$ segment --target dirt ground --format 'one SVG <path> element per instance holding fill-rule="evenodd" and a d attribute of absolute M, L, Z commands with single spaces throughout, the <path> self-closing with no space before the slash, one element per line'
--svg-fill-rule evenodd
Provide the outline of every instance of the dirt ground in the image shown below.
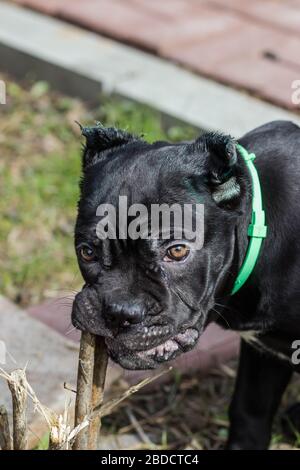
<path fill-rule="evenodd" d="M 111 415 L 105 418 L 103 424 L 103 431 L 106 435 L 112 433 L 118 436 L 134 434 L 140 442 L 132 447 L 137 448 L 181 449 L 221 449 L 226 441 L 229 427 L 227 412 L 234 385 L 234 381 L 238 361 L 234 361 L 220 370 L 213 371 L 209 376 L 200 377 L 195 374 L 182 376 L 173 371 L 170 383 L 156 387 L 152 391 L 141 390 L 127 401 Z M 285 395 L 277 417 L 275 421 L 271 446 L 278 449 L 295 448 L 300 448 L 300 435 L 296 432 L 292 432 L 289 438 L 282 433 L 281 419 L 286 408 L 293 403 L 300 401 L 300 379 L 295 377 Z M 122 388 L 122 382 L 118 382 L 113 393 L 119 393 Z"/>

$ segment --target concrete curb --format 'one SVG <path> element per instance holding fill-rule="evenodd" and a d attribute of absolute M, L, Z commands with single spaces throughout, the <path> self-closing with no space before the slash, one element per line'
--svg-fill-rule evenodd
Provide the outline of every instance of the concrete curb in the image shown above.
<path fill-rule="evenodd" d="M 46 16 L 26 10 L 11 4 L 0 3 L 0 47 L 1 63 L 5 70 L 21 77 L 29 73 L 40 79 L 45 79 L 63 92 L 75 95 L 85 99 L 95 101 L 101 90 L 144 103 L 158 110 L 164 114 L 185 122 L 204 130 L 219 130 L 237 137 L 260 124 L 277 119 L 288 119 L 300 124 L 300 118 L 296 115 L 232 89 L 195 75 L 175 65 L 137 50 Z"/>

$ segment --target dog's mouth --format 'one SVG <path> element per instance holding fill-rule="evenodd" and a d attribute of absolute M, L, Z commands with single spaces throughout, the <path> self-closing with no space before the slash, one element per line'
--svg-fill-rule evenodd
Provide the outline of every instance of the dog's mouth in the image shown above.
<path fill-rule="evenodd" d="M 118 338 L 106 338 L 106 343 L 110 357 L 126 369 L 151 369 L 155 368 L 164 362 L 173 359 L 183 352 L 187 352 L 195 346 L 200 334 L 198 330 L 194 327 L 187 328 L 180 332 L 166 338 L 164 334 L 164 340 L 161 336 L 162 328 L 153 327 L 149 329 L 146 329 L 141 338 L 132 339 L 125 341 Z M 155 340 L 155 335 L 160 336 L 160 341 Z"/>

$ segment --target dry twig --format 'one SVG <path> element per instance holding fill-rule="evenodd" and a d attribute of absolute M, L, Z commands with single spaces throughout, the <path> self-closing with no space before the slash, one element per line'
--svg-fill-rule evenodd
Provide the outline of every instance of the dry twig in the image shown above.
<path fill-rule="evenodd" d="M 127 407 L 125 411 L 133 427 L 143 443 L 153 447 L 155 446 L 144 431 L 141 424 L 136 418 L 131 408 Z"/>
<path fill-rule="evenodd" d="M 64 415 L 60 415 L 57 420 L 52 426 L 50 430 L 49 441 L 49 450 L 68 450 L 69 448 L 68 441 L 68 437 L 70 433 L 70 427 L 68 424 L 68 409 L 66 406 Z"/>
<path fill-rule="evenodd" d="M 82 332 L 80 345 L 77 380 L 77 389 L 75 409 L 75 427 L 76 427 L 85 421 L 87 416 L 91 415 L 92 407 L 92 386 L 94 367 L 95 336 L 87 332 Z M 73 446 L 73 450 L 84 450 L 88 449 L 88 428 L 84 427 L 76 436 Z"/>
<path fill-rule="evenodd" d="M 8 385 L 12 395 L 13 411 L 13 444 L 14 450 L 26 450 L 28 441 L 27 430 L 27 399 L 26 386 L 27 382 L 26 378 L 25 371 L 21 369 L 17 369 L 10 374 L 10 378 L 8 380 Z"/>
<path fill-rule="evenodd" d="M 0 446 L 2 450 L 12 450 L 12 441 L 11 437 L 9 424 L 7 411 L 4 405 L 3 404 L 0 408 Z"/>
<path fill-rule="evenodd" d="M 137 392 L 142 388 L 147 385 L 159 378 L 166 373 L 172 370 L 172 366 L 168 369 L 164 370 L 152 377 L 148 377 L 137 384 L 132 386 L 127 390 L 120 396 L 114 399 L 110 400 L 106 403 L 101 406 L 97 407 L 91 414 L 86 416 L 84 420 L 73 429 L 70 433 L 68 437 L 68 442 L 72 442 L 76 437 L 80 433 L 84 430 L 89 426 L 91 420 L 100 415 L 101 419 L 104 416 L 108 415 L 119 405 L 126 399 L 133 394 Z"/>
<path fill-rule="evenodd" d="M 94 364 L 94 368 L 92 390 L 92 397 L 91 410 L 93 411 L 100 408 L 103 402 L 104 393 L 104 389 L 106 374 L 108 359 L 104 338 L 97 336 L 95 340 Z M 91 420 L 89 430 L 89 450 L 96 450 L 98 447 L 100 435 L 101 421 L 101 417 L 99 413 L 98 415 Z"/>
<path fill-rule="evenodd" d="M 102 398 L 99 394 L 95 395 L 101 398 L 97 405 L 93 411 L 91 407 L 92 399 L 92 381 L 93 377 L 92 373 L 93 369 L 90 362 L 94 363 L 94 361 L 86 362 L 93 351 L 93 341 L 90 341 L 91 338 L 84 338 L 83 350 L 80 354 L 80 372 L 79 385 L 83 390 L 89 401 L 76 404 L 77 416 L 77 420 L 79 415 L 78 411 L 90 411 L 83 415 L 83 419 L 72 429 L 71 429 L 68 423 L 68 407 L 66 407 L 64 415 L 59 415 L 42 405 L 26 378 L 25 371 L 20 369 L 9 374 L 0 368 L 0 377 L 4 378 L 10 385 L 10 388 L 17 389 L 24 399 L 25 405 L 27 396 L 32 400 L 36 411 L 40 413 L 48 424 L 50 430 L 49 449 L 53 450 L 69 449 L 72 445 L 72 449 L 87 448 L 88 442 L 88 431 L 91 422 L 95 422 L 96 418 L 105 416 L 109 414 L 127 398 L 171 370 L 172 368 L 166 369 L 154 376 L 145 379 L 136 385 L 132 386 L 121 395 L 113 399 L 102 405 Z M 27 420 L 21 419 L 21 423 L 18 418 L 18 423 L 23 424 L 23 426 L 17 425 L 16 429 L 20 430 L 16 444 L 17 448 L 26 448 L 24 439 L 19 438 L 24 435 L 24 424 Z M 104 382 L 97 382 L 94 377 L 95 383 L 99 383 L 104 385 Z M 21 410 L 26 411 L 26 405 Z M 97 381 L 102 376 L 98 375 Z M 84 439 L 81 438 L 83 432 Z M 19 379 L 21 375 L 22 380 Z"/>

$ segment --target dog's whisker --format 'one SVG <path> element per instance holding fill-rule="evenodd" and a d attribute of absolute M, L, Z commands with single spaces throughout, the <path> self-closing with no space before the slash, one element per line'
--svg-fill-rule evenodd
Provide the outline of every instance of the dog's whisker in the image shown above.
<path fill-rule="evenodd" d="M 65 296 L 65 297 L 58 298 L 53 301 L 53 304 L 55 304 L 66 301 L 66 302 L 70 302 L 70 303 L 74 301 L 74 297 L 69 296 Z"/>
<path fill-rule="evenodd" d="M 216 302 L 215 301 L 215 305 L 228 310 L 231 310 L 229 306 Z"/>
<path fill-rule="evenodd" d="M 76 327 L 74 327 L 74 326 L 70 324 L 68 328 L 65 332 L 66 337 L 67 336 L 71 334 L 75 329 L 76 331 Z"/>
<path fill-rule="evenodd" d="M 57 307 L 60 308 L 64 308 L 71 309 L 71 308 L 73 304 L 74 303 L 59 303 Z"/>
<path fill-rule="evenodd" d="M 229 329 L 231 328 L 229 323 L 221 313 L 219 312 L 214 308 L 211 309 L 225 322 Z"/>
<path fill-rule="evenodd" d="M 52 291 L 58 292 L 62 292 L 68 294 L 66 293 L 72 294 L 76 293 L 75 294 L 79 292 L 77 289 L 65 288 L 52 288 Z"/>

